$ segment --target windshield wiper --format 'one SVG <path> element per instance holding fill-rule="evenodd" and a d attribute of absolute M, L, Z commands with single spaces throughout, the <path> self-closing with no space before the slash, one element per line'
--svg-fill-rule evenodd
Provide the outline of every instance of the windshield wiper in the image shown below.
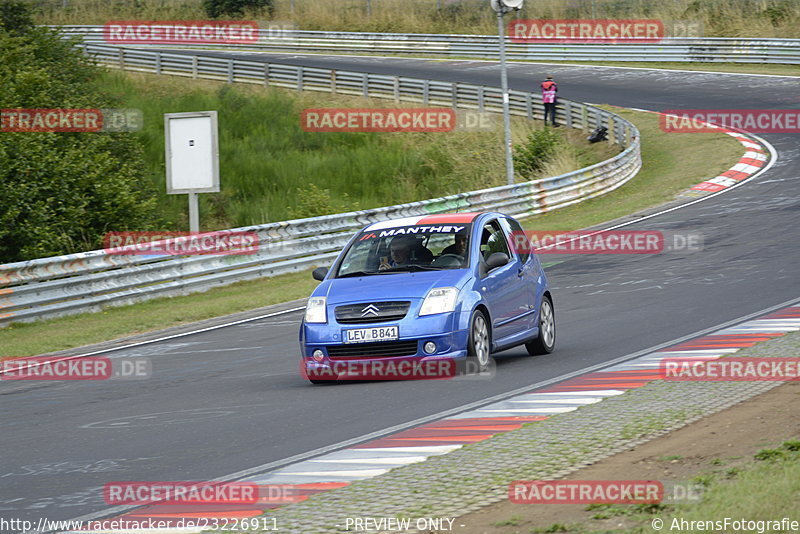
<path fill-rule="evenodd" d="M 380 272 L 405 272 L 428 271 L 437 271 L 445 269 L 442 267 L 425 266 L 416 264 L 409 264 L 411 265 L 397 266 Z"/>
<path fill-rule="evenodd" d="M 390 272 L 390 270 L 383 271 L 372 271 L 368 272 L 364 271 L 356 271 L 338 275 L 337 278 L 353 277 L 360 276 L 378 275 Z"/>

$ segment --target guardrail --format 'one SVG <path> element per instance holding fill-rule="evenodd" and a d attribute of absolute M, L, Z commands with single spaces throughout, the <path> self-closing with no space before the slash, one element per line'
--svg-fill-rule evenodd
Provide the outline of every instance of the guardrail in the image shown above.
<path fill-rule="evenodd" d="M 470 210 L 496 210 L 523 217 L 563 207 L 609 192 L 633 177 L 641 167 L 639 132 L 633 124 L 610 112 L 580 103 L 562 100 L 557 109 L 559 123 L 586 130 L 602 124 L 608 127 L 610 140 L 625 148 L 621 153 L 604 162 L 559 176 L 388 207 L 239 228 L 234 231 L 256 231 L 260 240 L 257 254 L 233 256 L 155 256 L 113 255 L 101 250 L 0 265 L 0 327 L 14 322 L 96 310 L 108 305 L 119 305 L 156 297 L 184 294 L 238 281 L 296 271 L 331 261 L 354 231 L 369 223 L 397 217 Z M 284 87 L 301 90 L 314 90 L 442 106 L 500 112 L 502 108 L 501 91 L 493 87 L 289 65 L 88 45 L 82 47 L 100 63 L 123 69 Z M 510 94 L 511 114 L 542 119 L 541 96 L 513 90 Z"/>
<path fill-rule="evenodd" d="M 800 64 L 800 39 L 686 38 L 666 38 L 656 43 L 583 44 L 557 43 L 515 43 L 507 38 L 506 52 L 509 59 L 522 60 L 619 61 L 654 62 L 710 62 Z M 498 36 L 477 35 L 395 34 L 288 30 L 260 29 L 258 43 L 235 45 L 202 45 L 202 48 L 240 48 L 279 52 L 284 51 L 300 51 L 334 53 L 414 54 L 474 58 L 498 58 Z M 79 37 L 92 44 L 104 44 L 103 26 L 61 26 L 61 30 L 68 35 Z M 158 47 L 178 46 L 165 44 Z"/>

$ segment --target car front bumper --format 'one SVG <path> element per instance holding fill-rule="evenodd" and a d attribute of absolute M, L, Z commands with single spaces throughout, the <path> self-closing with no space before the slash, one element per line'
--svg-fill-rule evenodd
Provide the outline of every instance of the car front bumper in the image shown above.
<path fill-rule="evenodd" d="M 303 324 L 301 328 L 300 344 L 304 370 L 314 372 L 331 371 L 344 367 L 343 362 L 347 363 L 349 368 L 373 362 L 384 362 L 388 366 L 409 360 L 420 361 L 463 360 L 467 355 L 468 329 L 459 328 L 459 313 L 445 313 L 392 322 L 357 324 L 340 324 L 334 321 L 324 324 Z M 398 340 L 389 342 L 343 343 L 343 330 L 355 328 L 367 328 L 393 326 L 398 326 Z M 437 346 L 434 352 L 425 352 L 424 347 L 427 342 L 432 342 Z M 321 359 L 315 359 L 313 355 L 318 349 L 322 354 Z"/>

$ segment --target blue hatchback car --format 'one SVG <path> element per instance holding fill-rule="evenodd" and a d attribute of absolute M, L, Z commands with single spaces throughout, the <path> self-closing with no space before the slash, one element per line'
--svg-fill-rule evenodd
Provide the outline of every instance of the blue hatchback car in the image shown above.
<path fill-rule="evenodd" d="M 555 343 L 555 317 L 552 298 L 544 272 L 519 223 L 511 217 L 498 213 L 458 213 L 411 217 L 373 223 L 354 235 L 329 269 L 320 267 L 312 275 L 321 282 L 309 298 L 300 331 L 303 373 L 314 383 L 336 380 L 337 362 L 360 362 L 451 359 L 473 362 L 479 371 L 488 368 L 493 352 L 524 344 L 529 354 L 552 353 Z"/>

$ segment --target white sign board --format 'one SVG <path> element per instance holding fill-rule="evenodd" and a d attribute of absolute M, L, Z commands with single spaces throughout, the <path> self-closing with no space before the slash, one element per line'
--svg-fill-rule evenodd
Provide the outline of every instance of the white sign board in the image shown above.
<path fill-rule="evenodd" d="M 217 111 L 205 111 L 203 112 L 173 113 L 165 114 L 167 194 L 177 194 L 211 192 L 220 192 L 217 125 Z"/>

